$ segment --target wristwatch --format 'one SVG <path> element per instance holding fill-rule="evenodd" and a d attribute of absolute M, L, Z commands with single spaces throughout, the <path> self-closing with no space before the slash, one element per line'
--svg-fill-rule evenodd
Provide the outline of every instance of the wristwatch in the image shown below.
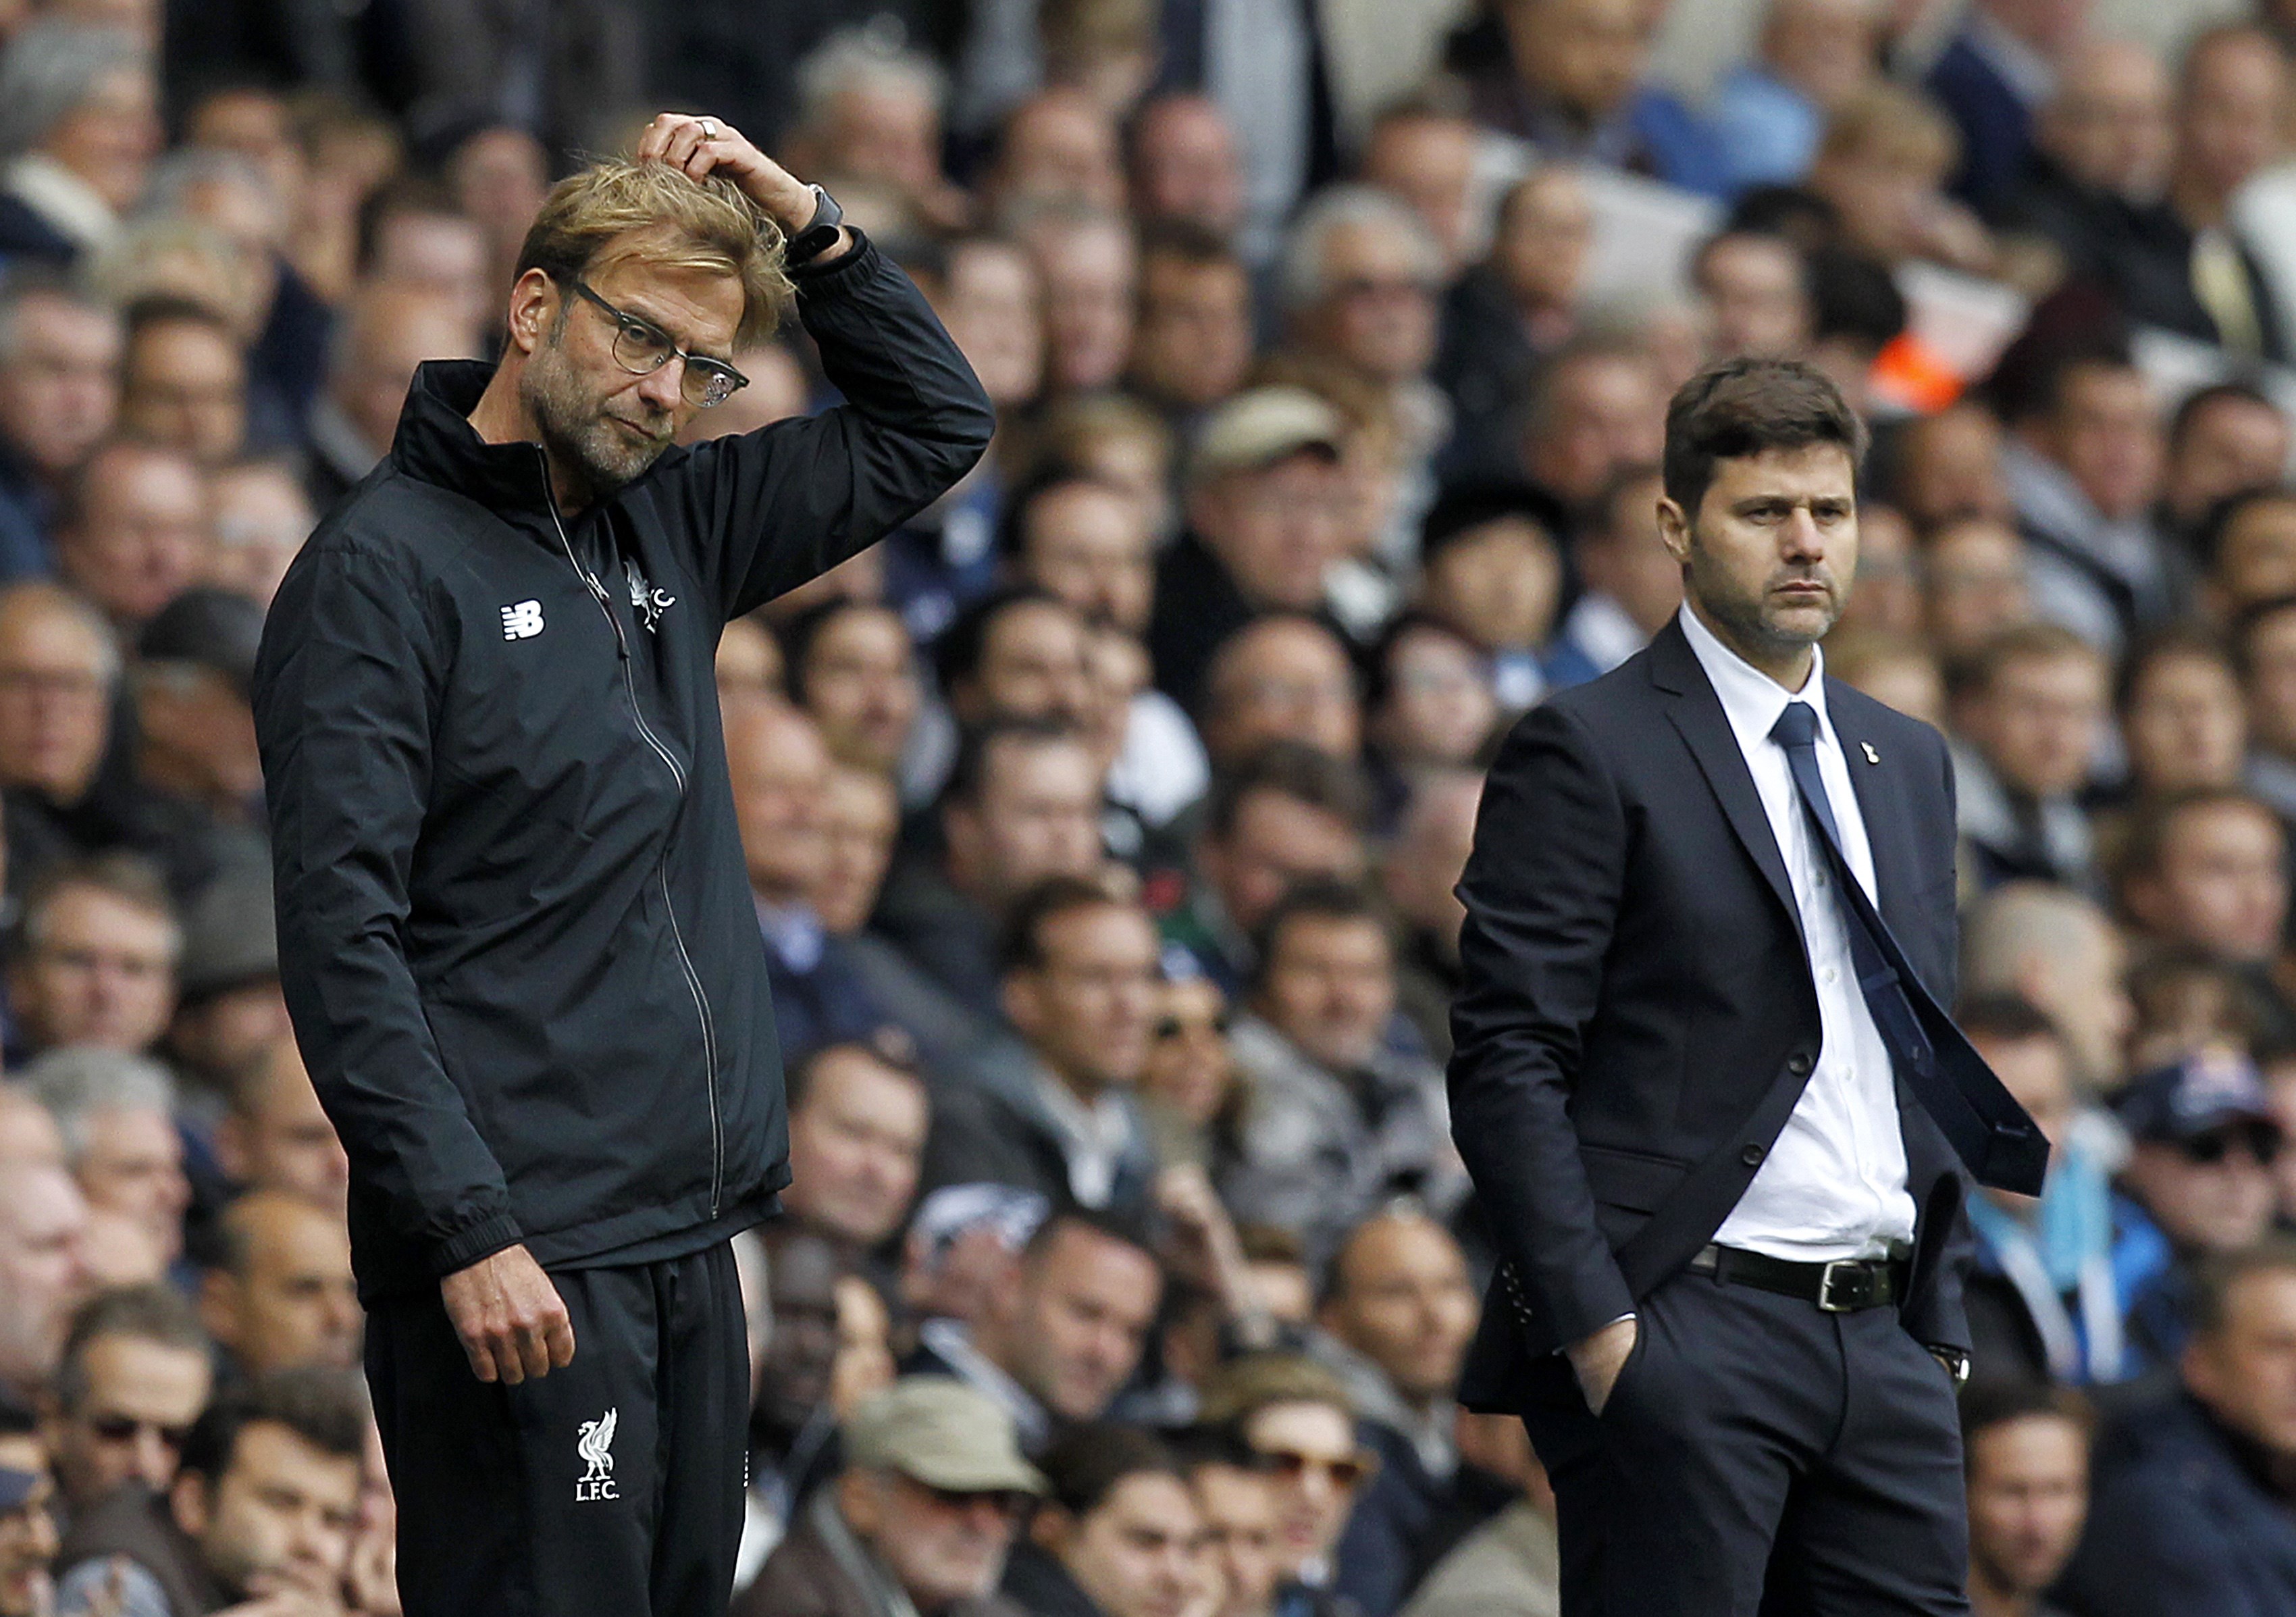
<path fill-rule="evenodd" d="M 1951 1375 L 1957 1389 L 1967 1384 L 1970 1378 L 1972 1367 L 1970 1355 L 1966 1352 L 1951 1347 L 1931 1346 L 1928 1350 Z"/>
<path fill-rule="evenodd" d="M 785 262 L 791 267 L 802 266 L 835 244 L 842 220 L 841 208 L 822 185 L 815 184 L 808 186 L 816 199 L 816 209 L 805 226 L 788 239 L 784 255 Z"/>

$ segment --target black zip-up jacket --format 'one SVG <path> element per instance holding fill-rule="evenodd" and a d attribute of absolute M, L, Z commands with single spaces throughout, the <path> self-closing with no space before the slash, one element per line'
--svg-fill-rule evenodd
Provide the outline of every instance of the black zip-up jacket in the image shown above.
<path fill-rule="evenodd" d="M 844 406 L 664 456 L 612 499 L 562 520 L 536 444 L 486 445 L 466 422 L 491 373 L 484 364 L 433 361 L 417 373 L 389 457 L 320 526 L 282 583 L 266 626 L 253 694 L 273 828 L 282 981 L 305 1062 L 352 1161 L 350 1235 L 363 1297 L 409 1292 L 520 1241 L 546 1267 L 649 1260 L 699 1248 L 762 1216 L 788 1178 L 783 1095 L 764 954 L 727 783 L 713 669 L 722 625 L 871 544 L 955 483 L 986 448 L 994 418 L 978 380 L 913 285 L 866 242 L 831 265 L 797 271 L 798 308 Z"/>

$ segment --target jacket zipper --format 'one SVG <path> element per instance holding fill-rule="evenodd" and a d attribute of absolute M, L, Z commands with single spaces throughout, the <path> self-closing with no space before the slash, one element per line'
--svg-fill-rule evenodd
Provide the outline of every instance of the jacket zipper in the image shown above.
<path fill-rule="evenodd" d="M 686 946 L 667 882 L 667 851 L 656 872 L 682 973 L 694 1002 L 703 1042 L 712 1145 L 711 1218 L 720 1215 L 724 1170 L 723 1128 L 718 1087 L 718 1060 L 713 1019 L 706 992 Z M 633 717 L 641 735 L 670 772 L 682 800 L 688 787 L 685 774 L 647 722 L 638 703 L 627 637 L 601 582 L 576 558 L 552 493 L 549 501 L 553 522 L 568 561 L 599 606 L 615 636 Z M 546 492 L 548 473 L 545 457 L 543 469 Z"/>

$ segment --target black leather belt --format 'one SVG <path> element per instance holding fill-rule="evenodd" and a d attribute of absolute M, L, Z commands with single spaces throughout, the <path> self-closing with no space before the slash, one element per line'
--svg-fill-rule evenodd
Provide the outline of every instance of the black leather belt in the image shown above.
<path fill-rule="evenodd" d="M 1808 1301 L 1824 1312 L 1841 1313 L 1894 1304 L 1905 1295 L 1910 1266 L 1905 1259 L 1841 1260 L 1826 1262 L 1804 1262 L 1782 1260 L 1749 1251 L 1709 1244 L 1689 1261 L 1688 1268 L 1726 1283 L 1743 1285 Z"/>

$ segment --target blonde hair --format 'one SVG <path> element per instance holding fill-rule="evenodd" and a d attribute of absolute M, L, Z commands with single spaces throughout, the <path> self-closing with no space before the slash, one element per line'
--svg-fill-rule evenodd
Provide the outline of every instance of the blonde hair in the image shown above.
<path fill-rule="evenodd" d="M 660 265 L 728 275 L 741 282 L 744 306 L 735 346 L 749 347 L 771 338 L 793 300 L 793 290 L 785 269 L 783 232 L 733 180 L 715 173 L 698 182 L 660 162 L 611 159 L 593 163 L 554 185 L 527 234 L 517 264 L 518 275 L 537 268 L 560 282 L 584 275 L 598 264 L 629 257 Z"/>
<path fill-rule="evenodd" d="M 1930 98 L 1886 81 L 1876 81 L 1856 91 L 1833 112 L 1823 138 L 1818 159 L 1853 159 L 1933 173 L 1941 178 L 1959 161 L 1961 143 L 1956 128 Z"/>

